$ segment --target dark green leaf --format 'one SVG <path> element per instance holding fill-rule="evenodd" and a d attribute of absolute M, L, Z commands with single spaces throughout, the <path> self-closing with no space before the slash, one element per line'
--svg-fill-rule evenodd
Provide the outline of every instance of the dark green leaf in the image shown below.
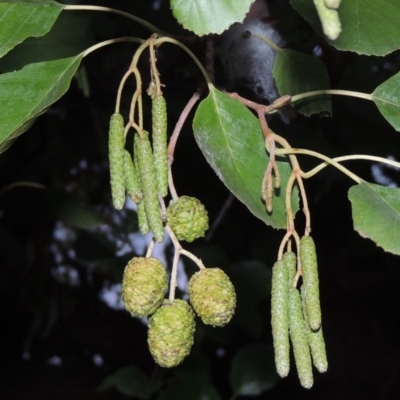
<path fill-rule="evenodd" d="M 349 191 L 349 198 L 352 204 L 352 212 L 354 227 L 357 232 L 364 238 L 369 238 L 384 250 L 400 256 L 400 188 L 389 188 L 367 182 L 351 187 Z"/>
<path fill-rule="evenodd" d="M 110 260 L 115 261 L 115 255 L 117 250 L 115 244 L 108 240 L 106 236 L 102 234 L 86 231 L 80 231 L 75 244 L 75 249 L 77 258 L 82 261 L 87 263 L 99 265 L 110 262 Z M 122 260 L 118 257 L 118 261 Z M 114 268 L 116 263 L 114 262 Z"/>
<path fill-rule="evenodd" d="M 7 73 L 0 75 L 0 125 L 2 128 L 0 132 L 0 144 L 7 140 L 24 126 L 27 122 L 36 117 L 57 100 L 69 89 L 70 82 L 78 67 L 82 59 L 82 55 L 53 61 L 34 64 L 30 64 L 19 71 Z"/>
<path fill-rule="evenodd" d="M 221 400 L 221 397 L 214 387 L 210 379 L 209 364 L 206 358 L 202 353 L 197 355 L 188 357 L 180 367 L 180 374 L 175 379 L 171 380 L 167 386 L 165 391 L 157 400 L 210 400 Z"/>
<path fill-rule="evenodd" d="M 275 369 L 273 349 L 271 345 L 263 344 L 251 344 L 241 349 L 236 355 L 232 363 L 230 378 L 231 385 L 235 393 L 239 395 L 260 395 L 261 393 L 274 387 L 278 379 L 278 376 Z"/>
<path fill-rule="evenodd" d="M 235 22 L 241 22 L 244 18 L 254 0 L 171 0 L 171 8 L 176 19 L 187 29 L 193 31 L 196 35 L 201 36 L 213 33 L 220 34 Z"/>
<path fill-rule="evenodd" d="M 253 261 L 242 261 L 234 264 L 229 268 L 228 273 L 235 287 L 236 292 L 238 296 L 245 298 L 255 304 L 260 301 L 269 297 L 271 289 L 270 283 L 271 281 L 271 269 L 261 262 Z"/>
<path fill-rule="evenodd" d="M 37 37 L 46 34 L 50 29 L 56 20 L 59 14 L 63 10 L 63 5 L 50 0 L 31 0 L 29 1 L 15 0 L 0 1 L 0 57 L 1 57 L 28 37 L 33 36 Z"/>
<path fill-rule="evenodd" d="M 4 72 L 9 72 L 19 70 L 26 65 L 41 62 L 48 61 L 70 57 L 78 54 L 87 49 L 89 43 L 94 42 L 95 38 L 89 28 L 91 20 L 86 13 L 63 12 L 59 17 L 49 32 L 43 36 L 36 38 L 28 38 L 22 43 L 3 57 L 0 61 L 0 69 Z"/>
<path fill-rule="evenodd" d="M 398 0 L 343 0 L 338 10 L 342 26 L 342 32 L 336 40 L 326 40 L 333 46 L 341 50 L 353 51 L 360 54 L 383 56 L 399 48 L 400 40 L 400 9 Z M 317 31 L 322 35 L 322 30 L 320 21 L 315 8 L 313 2 L 308 0 L 290 0 L 292 5 L 312 26 Z"/>
<path fill-rule="evenodd" d="M 277 58 L 275 62 L 273 72 L 279 93 L 282 95 L 293 95 L 317 90 L 330 89 L 329 77 L 325 66 L 320 59 L 291 50 L 284 49 L 278 52 Z M 332 110 L 330 96 L 316 96 L 299 101 L 294 104 L 299 112 L 308 116 L 312 114 L 324 111 L 331 113 Z"/>
<path fill-rule="evenodd" d="M 284 189 L 292 168 L 288 162 L 280 161 L 278 165 L 281 177 L 281 190 L 275 194 L 273 214 L 267 213 L 261 197 L 261 184 L 269 159 L 265 150 L 263 137 L 258 119 L 244 106 L 237 101 L 213 88 L 208 97 L 202 101 L 197 110 L 193 123 L 195 138 L 206 159 L 223 182 L 249 209 L 256 217 L 275 228 L 286 228 Z M 295 213 L 298 209 L 297 190 L 292 196 L 292 206 Z"/>
<path fill-rule="evenodd" d="M 372 93 L 373 99 L 378 108 L 387 121 L 398 131 L 400 131 L 400 71 L 398 73 L 386 81 L 376 88 L 374 92 Z"/>
<path fill-rule="evenodd" d="M 98 390 L 102 391 L 103 390 L 109 389 L 114 386 L 122 393 L 129 396 L 135 396 L 140 399 L 149 399 L 158 389 L 159 383 L 152 380 L 145 375 L 136 365 L 119 368 L 115 373 L 107 377 L 105 381 L 99 386 Z"/>
<path fill-rule="evenodd" d="M 59 218 L 66 224 L 73 227 L 88 229 L 101 225 L 104 221 L 101 216 L 97 213 L 87 204 L 82 203 L 75 195 L 63 190 L 56 189 L 48 191 L 48 200 L 51 207 Z"/>

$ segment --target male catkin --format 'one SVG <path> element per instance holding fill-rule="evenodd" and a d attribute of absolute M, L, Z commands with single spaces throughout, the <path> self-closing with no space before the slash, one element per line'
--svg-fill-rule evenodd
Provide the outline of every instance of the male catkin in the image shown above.
<path fill-rule="evenodd" d="M 308 318 L 308 322 L 312 330 L 318 330 L 321 324 L 321 312 L 319 294 L 319 283 L 316 251 L 313 239 L 309 236 L 303 236 L 300 243 L 300 256 L 302 271 L 303 282 L 306 290 L 305 304 Z"/>
<path fill-rule="evenodd" d="M 164 238 L 164 229 L 161 217 L 158 196 L 157 192 L 156 175 L 153 162 L 153 156 L 150 142 L 147 134 L 143 134 L 143 138 L 135 134 L 135 152 L 137 153 L 138 167 L 143 195 L 143 200 L 148 223 L 154 237 L 157 242 L 162 242 Z"/>
<path fill-rule="evenodd" d="M 144 201 L 141 201 L 141 202 L 137 204 L 137 214 L 138 220 L 139 230 L 143 235 L 147 234 L 150 230 L 148 223 L 147 217 L 144 204 Z M 140 189 L 142 193 L 142 198 L 143 200 L 143 195 L 140 175 L 139 173 L 139 169 L 137 152 L 134 147 L 134 166 L 137 172 L 139 180 Z"/>
<path fill-rule="evenodd" d="M 312 366 L 309 346 L 307 338 L 306 324 L 303 317 L 301 304 L 300 293 L 295 287 L 289 287 L 289 316 L 290 336 L 293 347 L 294 356 L 297 370 L 301 385 L 306 388 L 311 388 L 313 384 Z"/>
<path fill-rule="evenodd" d="M 289 286 L 292 286 L 297 270 L 296 266 L 297 264 L 297 260 L 296 255 L 294 252 L 290 251 L 283 254 L 283 258 L 282 259 L 285 265 L 288 270 L 288 276 Z"/>
<path fill-rule="evenodd" d="M 132 158 L 130 154 L 127 150 L 124 150 L 124 161 L 125 183 L 125 187 L 127 192 L 130 197 L 135 203 L 139 203 L 142 199 L 142 193 L 138 173 L 134 165 Z"/>
<path fill-rule="evenodd" d="M 167 118 L 166 101 L 162 95 L 158 95 L 152 99 L 152 139 L 153 149 L 154 165 L 156 174 L 157 188 L 158 193 L 164 198 L 168 193 L 168 172 L 167 149 Z"/>
<path fill-rule="evenodd" d="M 278 373 L 282 378 L 288 375 L 290 367 L 290 358 L 289 354 L 290 350 L 289 337 L 289 316 L 288 312 L 289 290 L 289 271 L 282 260 L 277 260 L 272 269 L 272 280 L 271 303 L 271 320 L 276 369 Z"/>
<path fill-rule="evenodd" d="M 314 365 L 320 373 L 326 372 L 328 368 L 328 364 L 325 343 L 323 334 L 322 325 L 318 330 L 314 331 L 311 329 L 308 323 L 306 323 L 306 327 L 309 346 L 310 346 L 313 363 Z M 301 287 L 301 294 L 303 314 L 306 321 L 307 321 L 307 316 L 305 302 L 306 292 L 303 284 Z"/>
<path fill-rule="evenodd" d="M 122 115 L 118 113 L 114 113 L 110 118 L 109 135 L 108 148 L 109 146 L 109 155 L 110 175 L 112 199 L 114 207 L 119 211 L 123 208 L 125 201 L 125 189 L 124 166 L 124 123 Z"/>

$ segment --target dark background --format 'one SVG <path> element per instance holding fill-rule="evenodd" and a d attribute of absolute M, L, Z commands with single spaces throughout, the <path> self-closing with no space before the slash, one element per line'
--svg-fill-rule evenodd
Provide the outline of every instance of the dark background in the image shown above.
<path fill-rule="evenodd" d="M 161 389 L 151 399 L 202 399 L 201 395 L 192 371 L 204 376 L 206 391 L 214 386 L 222 399 L 233 399 L 229 377 L 235 353 L 252 344 L 271 345 L 269 299 L 271 270 L 283 232 L 273 230 L 256 219 L 235 199 L 210 240 L 201 239 L 185 247 L 201 257 L 207 266 L 217 266 L 226 270 L 238 289 L 238 312 L 227 327 L 213 329 L 198 323 L 192 354 L 180 367 L 165 371 L 154 364 L 146 344 L 146 326 L 123 310 L 114 310 L 101 300 L 102 290 L 120 282 L 125 262 L 135 254 L 129 244 L 128 235 L 137 230 L 136 214 L 130 210 L 118 212 L 111 207 L 107 153 L 108 120 L 113 111 L 119 82 L 128 67 L 136 45 L 117 44 L 97 51 L 83 60 L 90 86 L 90 96 L 86 98 L 74 79 L 66 94 L 0 157 L 1 190 L 0 195 L 0 309 L 2 345 L 0 349 L 0 399 L 122 399 L 130 397 L 115 388 L 102 391 L 96 390 L 107 377 L 122 367 L 135 365 Z M 277 380 L 273 388 L 253 399 L 396 399 L 400 388 L 400 289 L 400 260 L 353 232 L 350 204 L 346 196 L 352 181 L 330 167 L 305 183 L 312 215 L 312 232 L 318 251 L 323 322 L 329 363 L 328 372 L 322 375 L 315 372 L 315 385 L 310 391 L 300 387 L 294 365 L 288 378 Z M 270 121 L 276 132 L 286 137 L 292 145 L 319 151 L 331 157 L 355 153 L 400 157 L 400 138 L 372 105 L 362 100 L 335 97 L 333 101 L 333 117 L 304 117 L 295 114 L 290 124 L 284 124 L 277 118 Z M 309 53 L 318 45 L 330 74 L 332 87 L 369 93 L 400 69 L 400 56 L 398 52 L 382 58 L 341 53 L 331 48 L 283 1 L 269 1 L 270 19 L 282 33 L 289 47 Z M 15 54 L 0 61 L 0 71 L 5 72 L 29 62 L 73 55 L 99 41 L 121 36 L 148 37 L 148 32 L 130 21 L 112 14 L 89 12 L 64 12 L 56 28 L 64 42 L 51 39 L 30 43 L 33 56 Z M 193 138 L 189 119 L 178 143 L 173 171 L 178 193 L 198 197 L 207 206 L 212 224 L 230 194 L 205 161 Z M 176 47 L 163 45 L 157 57 L 169 113 L 170 133 L 186 102 L 203 81 L 189 57 Z M 152 1 L 91 2 L 125 10 L 149 21 L 164 30 L 176 34 L 185 33 L 174 21 L 167 1 L 162 0 L 160 10 L 154 10 Z M 372 183 L 371 164 L 363 161 L 349 163 L 350 169 Z M 27 186 L 7 187 L 17 182 L 33 182 L 45 185 L 45 190 Z M 123 107 L 127 107 L 134 87 L 131 81 L 124 93 Z M 204 44 L 200 41 L 191 47 L 204 61 Z M 400 183 L 398 172 L 386 168 L 383 172 L 395 182 Z M 303 158 L 299 160 L 305 171 L 315 164 L 314 160 Z M 146 83 L 148 67 L 144 61 L 141 66 Z M 127 243 L 128 251 L 120 257 L 117 253 Z M 188 275 L 195 270 L 186 262 Z M 145 121 L 151 118 L 145 106 Z M 303 216 L 299 213 L 298 222 L 301 227 Z M 216 82 L 223 87 L 227 82 Z"/>

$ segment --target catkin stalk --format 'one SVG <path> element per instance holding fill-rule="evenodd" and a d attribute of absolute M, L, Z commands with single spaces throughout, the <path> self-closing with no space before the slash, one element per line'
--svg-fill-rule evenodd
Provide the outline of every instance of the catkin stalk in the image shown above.
<path fill-rule="evenodd" d="M 308 319 L 308 322 L 312 330 L 317 331 L 321 324 L 321 312 L 319 294 L 319 283 L 316 251 L 313 239 L 309 236 L 303 236 L 300 243 L 300 256 L 302 271 L 303 282 L 306 290 L 305 302 Z"/>
<path fill-rule="evenodd" d="M 164 229 L 161 217 L 157 191 L 156 176 L 153 160 L 153 156 L 150 142 L 147 135 L 143 134 L 143 138 L 135 134 L 135 152 L 137 153 L 138 167 L 143 195 L 143 200 L 148 223 L 154 237 L 157 242 L 162 242 L 164 238 Z"/>
<path fill-rule="evenodd" d="M 109 146 L 109 158 L 110 174 L 111 190 L 113 205 L 117 210 L 121 210 L 125 203 L 125 189 L 124 166 L 124 123 L 122 115 L 118 113 L 114 113 L 110 118 L 109 135 L 108 148 Z"/>
<path fill-rule="evenodd" d="M 158 193 L 164 198 L 168 193 L 168 172 L 167 149 L 167 117 L 166 102 L 163 96 L 159 95 L 152 99 L 152 137 L 153 151 L 154 165 L 156 174 L 157 188 Z"/>
<path fill-rule="evenodd" d="M 297 370 L 301 385 L 306 388 L 311 388 L 313 384 L 313 379 L 311 358 L 307 335 L 306 324 L 303 317 L 300 295 L 299 291 L 293 287 L 289 287 L 289 315 L 290 337 L 293 347 L 294 356 Z"/>
<path fill-rule="evenodd" d="M 274 265 L 272 269 L 272 280 L 271 303 L 271 320 L 276 370 L 281 377 L 284 377 L 288 375 L 290 367 L 290 362 L 289 325 L 288 304 L 289 296 L 289 279 L 288 270 L 282 260 L 278 260 Z"/>

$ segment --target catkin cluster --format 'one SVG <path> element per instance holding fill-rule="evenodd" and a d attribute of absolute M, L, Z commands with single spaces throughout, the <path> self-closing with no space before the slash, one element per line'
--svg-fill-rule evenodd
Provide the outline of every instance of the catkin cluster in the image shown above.
<path fill-rule="evenodd" d="M 152 98 L 152 117 L 153 123 L 151 141 L 148 132 L 143 130 L 135 134 L 133 156 L 125 149 L 124 126 L 123 118 L 120 113 L 115 113 L 111 116 L 109 134 L 109 154 L 111 187 L 113 204 L 116 209 L 121 210 L 125 202 L 125 190 L 137 206 L 140 233 L 147 234 L 150 230 L 157 242 L 162 242 L 164 238 L 164 228 L 159 205 L 159 197 L 165 197 L 168 193 L 167 135 L 167 124 L 166 103 L 162 94 Z"/>
<path fill-rule="evenodd" d="M 234 287 L 226 274 L 220 268 L 205 268 L 194 274 L 189 283 L 189 297 L 191 305 L 186 301 L 178 299 L 170 300 L 163 299 L 168 285 L 166 272 L 164 267 L 158 259 L 151 257 L 135 257 L 127 263 L 124 273 L 122 284 L 122 296 L 126 310 L 133 316 L 148 317 L 148 341 L 149 349 L 155 361 L 162 367 L 173 367 L 181 363 L 190 352 L 193 341 L 195 329 L 195 316 L 193 309 L 206 325 L 222 326 L 228 323 L 233 315 L 236 304 L 236 297 Z"/>
<path fill-rule="evenodd" d="M 275 362 L 278 374 L 282 377 L 288 376 L 290 366 L 290 342 L 292 343 L 293 351 L 297 370 L 301 385 L 306 388 L 311 388 L 313 384 L 312 363 L 320 373 L 327 371 L 328 366 L 321 322 L 321 313 L 319 297 L 319 287 L 316 252 L 313 239 L 309 236 L 304 236 L 300 242 L 300 259 L 303 283 L 299 291 L 294 285 L 297 268 L 297 258 L 293 252 L 286 252 L 281 259 L 274 264 L 272 272 L 271 319 L 275 358 Z"/>

